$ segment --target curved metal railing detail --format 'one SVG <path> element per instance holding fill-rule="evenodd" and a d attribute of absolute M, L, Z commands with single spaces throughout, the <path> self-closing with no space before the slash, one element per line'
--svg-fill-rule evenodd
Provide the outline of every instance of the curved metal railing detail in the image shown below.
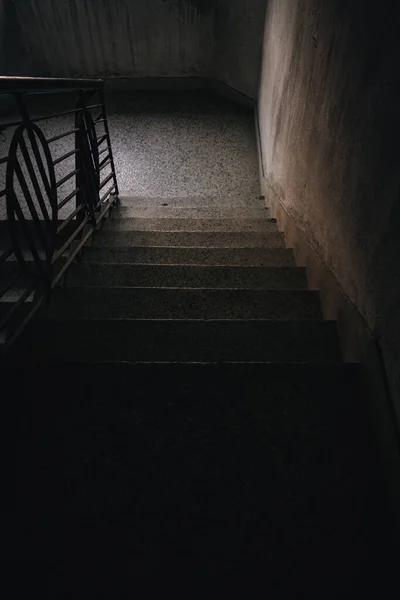
<path fill-rule="evenodd" d="M 103 82 L 99 80 L 63 80 L 0 77 L 0 96 L 4 95 L 9 105 L 14 102 L 13 112 L 18 118 L 0 124 L 0 143 L 4 148 L 0 155 L 0 350 L 7 349 L 40 307 L 48 301 L 51 292 L 90 239 L 115 202 L 118 191 L 104 99 Z M 64 102 L 67 91 L 73 108 L 54 112 L 53 103 L 50 110 L 45 109 L 53 92 L 57 93 L 56 102 Z M 34 110 L 40 114 L 33 117 Z M 97 131 L 100 125 L 104 131 Z M 28 105 L 33 98 L 33 106 Z"/>
<path fill-rule="evenodd" d="M 83 201 L 86 207 L 86 212 L 90 217 L 92 223 L 95 224 L 95 211 L 99 196 L 100 183 L 99 162 L 99 152 L 95 124 L 91 113 L 85 107 L 86 102 L 79 99 L 77 105 L 80 110 L 76 114 L 75 124 L 77 131 L 76 142 L 79 149 L 77 156 L 77 164 L 80 174 L 78 178 L 82 188 L 84 197 Z"/>
<path fill-rule="evenodd" d="M 57 194 L 55 173 L 50 151 L 44 135 L 38 126 L 31 122 L 22 124 L 15 130 L 9 151 L 6 174 L 6 201 L 8 222 L 13 251 L 19 264 L 24 270 L 41 279 L 45 285 L 49 283 L 49 271 L 54 253 L 57 225 Z M 27 260 L 26 251 L 29 251 L 32 261 Z M 30 149 L 25 138 L 29 137 Z"/>

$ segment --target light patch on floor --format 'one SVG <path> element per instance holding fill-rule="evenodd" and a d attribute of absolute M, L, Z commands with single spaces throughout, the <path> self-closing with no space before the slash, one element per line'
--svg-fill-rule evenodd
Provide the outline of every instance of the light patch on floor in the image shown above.
<path fill-rule="evenodd" d="M 229 196 L 253 197 L 259 193 L 258 172 L 253 113 L 208 94 L 197 93 L 143 94 L 122 94 L 110 98 L 108 105 L 110 128 L 120 190 L 125 195 L 156 197 L 214 196 L 225 199 Z"/>
<path fill-rule="evenodd" d="M 206 92 L 174 92 L 168 93 L 146 92 L 115 92 L 107 96 L 107 104 L 110 132 L 120 192 L 122 196 L 137 196 L 147 198 L 184 198 L 191 197 L 212 198 L 217 206 L 218 201 L 241 205 L 259 194 L 258 169 L 253 113 Z M 69 115 L 39 122 L 40 126 L 48 139 L 73 127 L 73 118 Z M 71 98 L 64 96 L 54 100 L 50 98 L 42 99 L 33 114 L 38 115 L 70 109 Z M 73 148 L 74 140 L 72 136 L 57 141 L 51 145 L 53 157 L 57 158 Z M 58 180 L 74 169 L 74 156 L 56 166 L 56 176 Z M 4 129 L 0 136 L 0 156 L 7 154 L 13 131 Z M 70 179 L 59 190 L 59 202 L 74 189 L 74 180 Z M 6 217 L 5 197 L 0 200 L 0 221 Z M 5 188 L 5 165 L 1 165 L 0 178 L 0 189 Z M 74 207 L 70 204 L 60 212 L 59 218 L 65 218 Z"/>

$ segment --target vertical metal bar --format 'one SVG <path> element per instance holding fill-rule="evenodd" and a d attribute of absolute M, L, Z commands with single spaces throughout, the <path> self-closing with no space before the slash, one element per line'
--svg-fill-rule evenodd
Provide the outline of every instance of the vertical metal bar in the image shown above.
<path fill-rule="evenodd" d="M 78 191 L 76 195 L 76 207 L 86 204 L 85 198 L 86 192 L 83 179 L 84 175 L 82 160 L 83 162 L 83 155 L 81 123 L 81 112 L 85 105 L 84 91 L 79 91 L 75 107 L 77 111 L 75 114 L 75 148 L 77 151 L 75 157 L 75 168 L 77 171 L 75 178 L 75 186 Z M 80 214 L 77 219 L 80 221 L 84 218 L 84 214 Z"/>
<path fill-rule="evenodd" d="M 48 178 L 43 162 L 36 137 L 38 135 L 47 163 L 52 166 L 51 157 L 47 146 L 43 134 L 30 120 L 25 101 L 22 95 L 16 93 L 15 98 L 22 117 L 22 123 L 16 130 L 10 145 L 6 176 L 7 184 L 7 214 L 13 249 L 20 268 L 29 273 L 22 249 L 21 234 L 24 237 L 34 260 L 35 269 L 33 289 L 47 299 L 50 287 L 49 271 L 53 250 L 53 235 L 52 226 L 56 216 L 54 208 L 57 204 L 57 199 L 53 194 L 54 174 L 50 170 Z M 51 220 L 49 215 L 34 167 L 24 137 L 26 131 L 40 172 L 41 178 L 53 210 Z M 43 214 L 43 219 L 40 218 L 35 202 L 18 158 L 18 150 L 22 154 L 37 200 Z M 31 218 L 32 232 L 29 223 L 26 219 L 15 191 L 15 175 L 18 181 Z M 45 262 L 41 258 L 39 252 L 39 243 L 43 248 L 45 255 Z"/>
<path fill-rule="evenodd" d="M 18 218 L 18 222 L 20 223 L 26 239 L 28 243 L 29 248 L 36 263 L 38 265 L 42 268 L 41 261 L 33 239 L 26 223 L 26 220 L 24 216 L 21 208 L 15 197 L 15 193 L 13 193 L 13 200 L 14 210 Z M 22 251 L 19 247 L 18 252 L 22 254 Z"/>
<path fill-rule="evenodd" d="M 79 164 L 81 177 L 76 182 L 83 189 L 82 199 L 86 209 L 86 213 L 90 218 L 93 226 L 97 220 L 95 220 L 94 207 L 96 206 L 98 197 L 98 188 L 96 166 L 98 161 L 95 158 L 93 146 L 91 142 L 93 136 L 91 129 L 91 115 L 87 108 L 87 101 L 91 93 L 88 94 L 84 91 L 80 91 L 76 106 L 79 112 L 76 113 L 76 127 L 79 131 L 76 133 L 79 152 L 77 152 L 77 164 Z"/>
<path fill-rule="evenodd" d="M 111 164 L 111 170 L 113 175 L 114 185 L 115 183 L 116 196 L 119 196 L 119 190 L 116 175 L 115 166 L 112 148 L 109 131 L 108 118 L 106 110 L 104 94 L 104 90 L 103 89 L 99 90 L 102 108 L 102 112 L 104 116 L 104 124 L 105 132 L 107 136 L 107 145 L 108 145 Z"/>
<path fill-rule="evenodd" d="M 0 325 L 0 340 L 8 338 L 14 340 L 29 319 L 18 317 L 20 308 L 33 291 L 41 304 L 49 297 L 51 287 L 51 270 L 54 259 L 57 237 L 58 200 L 54 166 L 58 161 L 54 161 L 49 148 L 49 143 L 42 131 L 30 118 L 25 92 L 42 90 L 37 79 L 37 87 L 27 90 L 16 83 L 8 92 L 14 95 L 22 120 L 14 124 L 17 128 L 12 139 L 8 157 L 0 159 L 0 162 L 7 162 L 6 189 L 3 193 L 6 197 L 7 214 L 11 239 L 10 249 L 0 257 L 4 261 L 13 251 L 22 272 L 30 276 L 32 284 L 29 288 L 24 284 L 25 291 L 14 306 L 12 318 L 18 312 L 17 327 L 11 326 L 9 315 Z M 104 187 L 111 176 L 113 183 L 109 191 L 115 190 L 117 197 L 119 193 L 105 105 L 105 98 L 101 80 L 94 85 L 89 81 L 80 81 L 76 84 L 71 80 L 67 88 L 77 90 L 76 109 L 59 114 L 75 114 L 75 130 L 53 137 L 50 142 L 75 132 L 75 149 L 66 156 L 75 152 L 76 170 L 76 210 L 64 223 L 70 223 L 75 217 L 77 226 L 67 240 L 63 240 L 59 253 L 69 248 L 69 257 L 66 269 L 90 237 L 113 204 L 100 199 L 100 162 L 96 131 L 91 110 L 101 108 L 95 120 L 104 123 L 104 135 L 109 156 L 102 163 L 111 166 L 111 174 L 103 181 Z M 89 103 L 89 98 L 99 93 L 100 104 Z M 53 79 L 47 90 L 57 89 L 59 81 Z M 38 120 L 46 119 L 58 115 L 49 115 Z M 25 250 L 29 252 L 30 258 L 25 258 Z M 25 217 L 25 206 L 29 212 Z M 65 226 L 58 231 L 65 231 Z M 33 316 L 33 310 L 28 315 Z"/>
<path fill-rule="evenodd" d="M 31 179 L 37 198 L 45 220 L 50 221 L 50 217 L 48 213 L 42 193 L 40 189 L 34 169 L 24 138 L 22 136 L 20 143 L 21 151 Z"/>
<path fill-rule="evenodd" d="M 47 176 L 43 163 L 41 155 L 37 143 L 36 138 L 33 132 L 31 127 L 27 127 L 28 136 L 33 150 L 44 185 L 50 201 L 51 201 L 51 187 L 49 182 Z M 15 96 L 24 123 L 28 124 L 32 122 L 31 121 L 29 115 L 23 96 L 17 93 Z"/>
<path fill-rule="evenodd" d="M 15 172 L 17 177 L 32 217 L 32 221 L 38 234 L 44 249 L 47 259 L 49 259 L 50 253 L 50 249 L 46 235 L 44 231 L 31 195 L 20 165 L 17 159 L 15 166 Z"/>

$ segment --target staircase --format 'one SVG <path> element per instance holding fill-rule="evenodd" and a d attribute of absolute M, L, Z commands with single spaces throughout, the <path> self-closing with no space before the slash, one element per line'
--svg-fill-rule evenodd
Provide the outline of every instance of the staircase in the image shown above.
<path fill-rule="evenodd" d="M 40 556 L 96 556 L 118 546 L 145 569 L 173 557 L 190 557 L 212 568 L 268 565 L 275 577 L 294 589 L 317 563 L 316 579 L 334 576 L 332 586 L 355 585 L 365 573 L 375 539 L 371 516 L 377 507 L 369 439 L 357 383 L 357 366 L 342 364 L 335 323 L 323 321 L 318 293 L 307 289 L 306 269 L 296 266 L 293 253 L 261 200 L 216 202 L 216 198 L 122 199 L 79 263 L 73 266 L 44 317 L 30 327 L 11 353 L 10 364 L 18 358 L 18 378 L 25 391 L 41 390 L 29 416 L 23 424 L 19 450 L 19 521 L 21 554 Z"/>
<path fill-rule="evenodd" d="M 216 209 L 216 199 L 210 199 L 204 207 L 190 206 L 190 200 L 172 200 L 166 207 L 164 200 L 144 202 L 122 197 L 120 204 L 97 237 L 93 246 L 85 252 L 82 263 L 72 267 L 67 276 L 66 288 L 57 290 L 46 321 L 41 323 L 40 334 L 33 340 L 37 355 L 48 360 L 94 361 L 239 363 L 300 362 L 334 363 L 341 360 L 335 323 L 322 321 L 318 292 L 308 290 L 305 269 L 296 267 L 292 250 L 285 248 L 284 237 L 259 199 L 244 204 L 229 215 L 229 203 Z"/>

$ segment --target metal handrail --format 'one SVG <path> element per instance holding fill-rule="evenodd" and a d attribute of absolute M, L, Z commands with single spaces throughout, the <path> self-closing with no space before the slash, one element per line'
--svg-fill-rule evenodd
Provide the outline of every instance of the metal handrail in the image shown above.
<path fill-rule="evenodd" d="M 47 91 L 52 92 L 83 89 L 88 90 L 104 88 L 104 80 L 98 79 L 84 79 L 62 78 L 22 77 L 12 77 L 0 76 L 0 93 L 42 93 Z"/>
<path fill-rule="evenodd" d="M 0 350 L 7 350 L 40 307 L 48 303 L 52 290 L 60 281 L 72 263 L 79 255 L 116 202 L 118 189 L 104 97 L 104 84 L 103 80 L 0 77 L 0 95 L 10 95 L 19 118 L 1 124 L 0 129 L 11 138 L 5 156 L 0 152 L 0 179 L 0 222 Z M 56 94 L 72 91 L 74 103 L 71 109 L 32 116 L 29 104 L 30 96 Z M 46 136 L 46 123 L 52 122 L 54 127 L 54 119 L 70 121 L 64 131 Z M 101 159 L 99 149 L 100 140 L 102 144 Z M 95 129 L 101 123 L 102 131 Z M 68 167 L 68 159 L 74 162 Z M 107 191 L 104 182 L 109 183 Z"/>

